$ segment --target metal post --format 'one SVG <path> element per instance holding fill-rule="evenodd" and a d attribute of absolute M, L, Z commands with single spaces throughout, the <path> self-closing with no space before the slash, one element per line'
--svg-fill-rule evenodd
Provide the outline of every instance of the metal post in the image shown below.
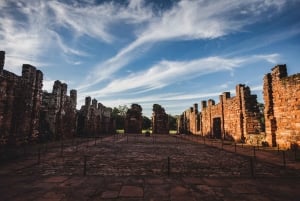
<path fill-rule="evenodd" d="M 39 146 L 38 151 L 38 159 L 37 163 L 40 164 L 40 158 L 41 154 L 40 151 L 41 151 Z"/>
<path fill-rule="evenodd" d="M 61 154 L 60 152 L 61 156 L 63 155 L 63 151 L 64 147 L 63 140 L 61 143 Z"/>
<path fill-rule="evenodd" d="M 87 156 L 85 154 L 84 157 L 84 162 L 83 175 L 86 176 L 87 160 Z"/>
<path fill-rule="evenodd" d="M 286 168 L 286 160 L 285 151 L 281 152 L 283 153 L 283 167 Z"/>
<path fill-rule="evenodd" d="M 167 173 L 169 177 L 170 175 L 170 157 L 168 155 L 167 162 L 167 170 L 168 172 Z"/>
<path fill-rule="evenodd" d="M 251 177 L 254 177 L 254 164 L 253 159 L 254 158 L 250 157 L 250 169 Z"/>
<path fill-rule="evenodd" d="M 77 153 L 78 149 L 78 140 L 76 140 L 76 148 L 75 150 Z"/>

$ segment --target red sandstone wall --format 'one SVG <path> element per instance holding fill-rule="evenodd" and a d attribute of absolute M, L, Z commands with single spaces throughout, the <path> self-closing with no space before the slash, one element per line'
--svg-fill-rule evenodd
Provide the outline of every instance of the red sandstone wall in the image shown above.
<path fill-rule="evenodd" d="M 265 75 L 264 80 L 264 86 L 265 116 L 266 128 L 267 142 L 271 145 L 275 146 L 278 145 L 285 148 L 290 148 L 291 145 L 296 144 L 300 145 L 300 74 L 296 74 L 291 76 L 287 76 L 287 72 L 286 65 L 278 65 L 273 68 L 271 73 Z"/>
<path fill-rule="evenodd" d="M 237 96 L 230 98 L 230 93 L 226 92 L 219 96 L 220 102 L 217 104 L 215 104 L 214 100 L 202 101 L 202 110 L 200 114 L 194 110 L 198 107 L 191 108 L 185 111 L 181 118 L 183 120 L 183 124 L 181 121 L 181 130 L 184 130 L 189 133 L 195 134 L 199 133 L 205 136 L 216 138 L 223 138 L 227 139 L 247 141 L 251 135 L 255 135 L 259 134 L 261 130 L 260 120 L 260 115 L 258 106 L 256 99 L 256 95 L 251 95 L 250 88 L 243 85 L 236 85 L 236 95 Z M 198 124 L 197 121 L 201 121 Z"/>

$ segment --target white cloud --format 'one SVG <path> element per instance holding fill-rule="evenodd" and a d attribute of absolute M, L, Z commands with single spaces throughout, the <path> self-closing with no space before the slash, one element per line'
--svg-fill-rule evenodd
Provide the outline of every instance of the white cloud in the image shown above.
<path fill-rule="evenodd" d="M 9 0 L 5 1 L 0 1 L 0 42 L 1 50 L 5 50 L 7 54 L 12 56 L 11 63 L 15 66 L 21 65 L 18 61 L 26 59 L 25 63 L 31 62 L 35 63 L 39 63 L 46 58 L 49 52 L 55 52 L 56 56 L 61 55 L 67 64 L 69 60 L 79 60 L 74 57 L 86 56 L 89 54 L 77 49 L 76 45 L 81 36 L 87 36 L 99 41 L 108 42 L 114 42 L 115 36 L 111 32 L 110 28 L 116 23 L 138 24 L 147 21 L 152 15 L 151 9 L 146 7 L 143 1 L 131 1 L 128 5 L 109 2 L 96 5 L 93 1 L 84 2 L 74 1 L 68 4 L 57 1 L 44 1 L 26 0 L 12 1 Z M 10 70 L 16 71 L 17 67 L 9 67 Z M 62 32 L 68 32 L 68 36 L 62 34 Z"/>
<path fill-rule="evenodd" d="M 100 90 L 94 91 L 87 91 L 82 94 L 89 94 L 93 96 L 104 96 L 113 94 L 118 93 L 128 93 L 132 92 L 139 93 L 156 89 L 161 88 L 182 81 L 200 77 L 204 75 L 222 71 L 228 71 L 232 72 L 234 68 L 242 67 L 246 64 L 262 60 L 272 63 L 276 62 L 279 55 L 277 54 L 272 54 L 268 55 L 257 55 L 246 57 L 229 58 L 215 57 L 202 58 L 194 60 L 188 61 L 162 61 L 146 70 L 137 73 L 133 73 L 124 78 L 116 79 L 110 82 L 107 86 Z"/>
<path fill-rule="evenodd" d="M 89 87 L 98 83 L 108 78 L 114 73 L 134 60 L 137 56 L 138 49 L 145 44 L 168 40 L 180 40 L 203 39 L 211 39 L 218 38 L 233 32 L 239 31 L 244 26 L 253 23 L 259 19 L 259 14 L 266 11 L 271 8 L 275 10 L 281 8 L 286 1 L 282 0 L 279 3 L 275 1 L 268 1 L 254 0 L 248 1 L 230 0 L 226 1 L 220 0 L 211 2 L 205 1 L 181 1 L 173 6 L 170 10 L 165 11 L 161 16 L 157 16 L 150 19 L 149 24 L 144 30 L 140 32 L 136 39 L 118 52 L 115 56 L 97 65 L 91 73 L 87 77 L 85 82 L 77 87 L 81 89 Z M 238 16 L 242 7 L 243 8 L 248 11 L 242 16 Z"/>

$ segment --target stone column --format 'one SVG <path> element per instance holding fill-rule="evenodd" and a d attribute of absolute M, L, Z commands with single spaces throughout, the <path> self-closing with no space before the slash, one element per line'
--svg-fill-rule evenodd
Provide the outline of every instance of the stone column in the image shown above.
<path fill-rule="evenodd" d="M 4 51 L 0 51 L 0 75 L 2 75 L 5 61 L 5 52 Z"/>

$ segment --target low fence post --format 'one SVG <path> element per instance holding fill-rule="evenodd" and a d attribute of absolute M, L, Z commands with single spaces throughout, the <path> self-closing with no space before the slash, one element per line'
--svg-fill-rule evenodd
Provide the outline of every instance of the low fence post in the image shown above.
<path fill-rule="evenodd" d="M 283 153 L 283 167 L 286 168 L 286 157 L 284 149 L 282 153 Z"/>
<path fill-rule="evenodd" d="M 62 140 L 61 145 L 61 151 L 60 155 L 63 156 L 63 153 L 64 145 Z"/>
<path fill-rule="evenodd" d="M 87 162 L 87 157 L 88 156 L 84 155 L 84 164 L 83 171 L 83 175 L 86 176 Z"/>
<path fill-rule="evenodd" d="M 41 152 L 40 146 L 38 149 L 38 159 L 37 164 L 39 165 L 40 164 Z"/>
<path fill-rule="evenodd" d="M 254 166 L 254 162 L 252 157 L 249 158 L 250 164 L 250 169 L 251 177 L 254 178 L 255 177 Z"/>
<path fill-rule="evenodd" d="M 167 172 L 169 178 L 170 175 L 170 157 L 168 155 L 167 162 Z"/>

